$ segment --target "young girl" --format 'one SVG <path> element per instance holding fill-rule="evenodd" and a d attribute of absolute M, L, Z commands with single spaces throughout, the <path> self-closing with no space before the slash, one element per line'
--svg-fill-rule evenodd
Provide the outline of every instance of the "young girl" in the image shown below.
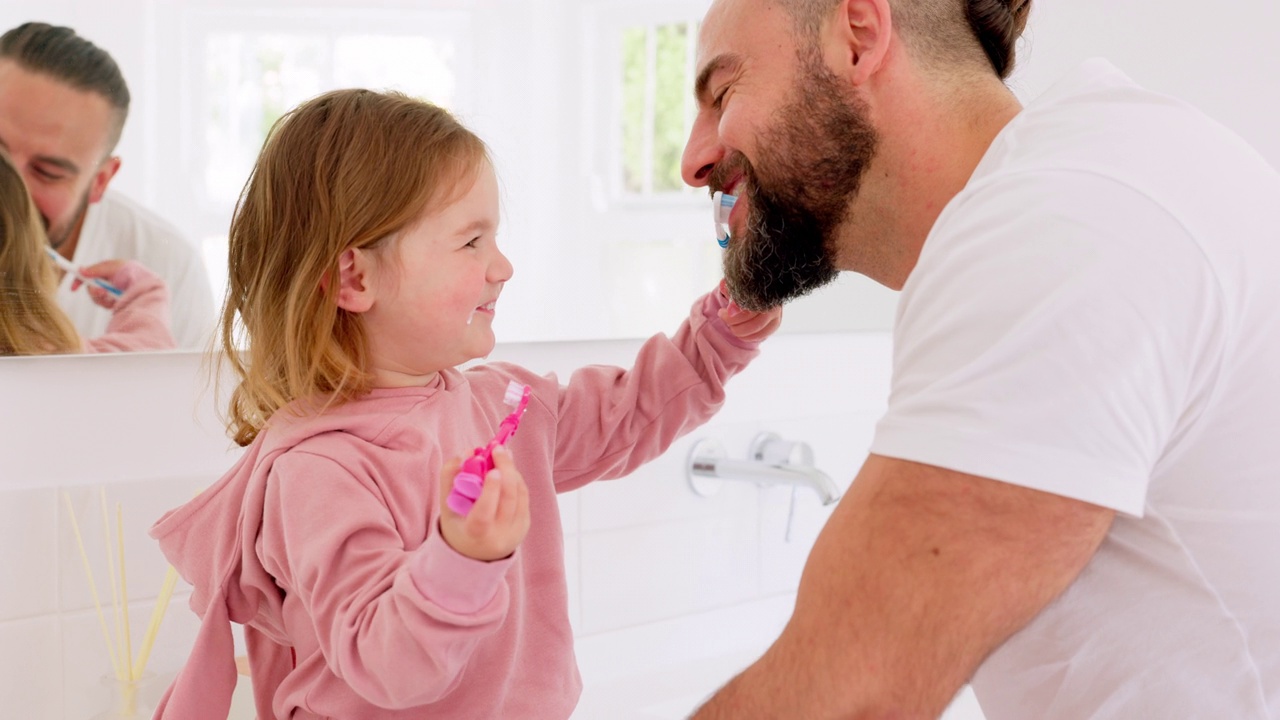
<path fill-rule="evenodd" d="M 168 326 L 168 293 L 162 281 L 142 266 L 134 262 L 108 261 L 81 269 L 81 276 L 103 278 L 125 292 L 117 299 L 96 286 L 85 285 L 95 302 L 113 311 L 105 335 L 82 341 L 69 319 L 54 301 L 58 280 L 57 270 L 46 250 L 48 243 L 40 216 L 18 171 L 7 154 L 0 149 L 0 356 L 166 349 L 176 347 Z M 73 291 L 81 285 L 78 278 L 73 284 Z"/>
<path fill-rule="evenodd" d="M 272 129 L 231 225 L 228 300 L 221 320 L 224 358 L 239 379 L 230 402 L 229 433 L 248 450 L 229 474 L 194 500 L 164 516 L 151 531 L 167 557 L 194 587 L 191 605 L 203 621 L 189 660 L 166 695 L 159 718 L 225 718 L 237 676 L 230 622 L 243 623 L 259 718 L 374 720 L 401 718 L 568 718 L 581 691 L 568 616 L 561 527 L 555 495 L 596 479 L 626 475 L 711 416 L 724 400 L 724 382 L 755 356 L 757 343 L 776 330 L 781 312 L 743 312 L 715 291 L 700 299 L 675 336 L 649 339 L 632 370 L 595 366 L 576 371 L 567 385 L 504 362 L 455 369 L 492 351 L 494 307 L 513 268 L 495 245 L 499 211 L 496 180 L 483 143 L 440 108 L 395 94 L 348 89 L 323 95 L 293 110 Z M 444 504 L 463 454 L 489 441 L 510 409 L 503 400 L 510 381 L 532 388 L 531 400 L 507 452 L 499 452 L 475 505 L 464 518 Z"/>

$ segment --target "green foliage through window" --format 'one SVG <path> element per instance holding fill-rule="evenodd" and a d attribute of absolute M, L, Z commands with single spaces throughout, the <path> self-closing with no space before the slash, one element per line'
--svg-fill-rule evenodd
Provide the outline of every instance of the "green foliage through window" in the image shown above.
<path fill-rule="evenodd" d="M 688 130 L 692 99 L 691 56 L 698 26 L 694 23 L 670 23 L 660 25 L 628 27 L 622 34 L 622 182 L 625 193 L 644 195 L 680 191 L 685 188 L 680 176 L 680 160 Z"/>

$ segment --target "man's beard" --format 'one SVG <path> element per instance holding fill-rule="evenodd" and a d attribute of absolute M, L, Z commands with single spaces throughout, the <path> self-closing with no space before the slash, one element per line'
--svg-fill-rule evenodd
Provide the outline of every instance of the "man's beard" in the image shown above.
<path fill-rule="evenodd" d="M 837 236 L 876 150 L 878 135 L 867 119 L 865 105 L 855 98 L 815 52 L 802 57 L 802 78 L 797 97 L 780 110 L 776 126 L 761 135 L 759 158 L 754 166 L 738 153 L 716 167 L 709 186 L 717 190 L 733 175 L 741 171 L 744 181 L 734 192 L 746 195 L 748 215 L 738 234 L 734 235 L 724 255 L 724 271 L 730 295 L 743 309 L 763 311 L 807 294 L 837 278 Z"/>
<path fill-rule="evenodd" d="M 42 214 L 41 217 L 44 222 L 46 233 L 50 244 L 54 249 L 58 249 L 65 245 L 79 227 L 89 204 L 89 193 L 86 189 L 75 210 L 66 222 L 55 227 L 50 225 L 49 219 Z"/>

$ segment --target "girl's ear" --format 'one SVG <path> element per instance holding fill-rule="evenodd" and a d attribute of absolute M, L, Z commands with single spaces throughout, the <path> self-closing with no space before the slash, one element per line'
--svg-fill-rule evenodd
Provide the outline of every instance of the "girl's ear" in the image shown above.
<path fill-rule="evenodd" d="M 337 287 L 337 305 L 348 312 L 359 313 L 368 311 L 374 303 L 372 258 L 364 251 L 355 248 L 344 251 L 339 260 L 339 281 Z"/>

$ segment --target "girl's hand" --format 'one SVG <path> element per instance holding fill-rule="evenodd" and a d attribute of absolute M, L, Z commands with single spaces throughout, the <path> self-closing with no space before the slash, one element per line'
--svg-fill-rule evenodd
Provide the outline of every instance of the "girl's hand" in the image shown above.
<path fill-rule="evenodd" d="M 444 539 L 456 551 L 465 556 L 482 561 L 500 560 L 511 555 L 527 535 L 530 525 L 528 490 L 507 449 L 502 445 L 493 450 L 494 469 L 486 475 L 481 493 L 467 516 L 460 516 L 447 506 L 446 500 L 453 486 L 453 479 L 461 466 L 461 461 L 455 458 L 445 463 L 441 475 L 439 505 L 441 510 L 440 526 Z"/>
<path fill-rule="evenodd" d="M 721 280 L 720 293 L 729 300 L 729 305 L 719 311 L 719 316 L 737 338 L 750 342 L 761 342 L 775 332 L 780 326 L 782 311 L 781 306 L 762 312 L 747 311 L 738 306 L 729 296 L 725 282 Z"/>
<path fill-rule="evenodd" d="M 125 291 L 131 283 L 133 273 L 125 272 L 127 261 L 115 259 L 103 261 L 80 269 L 80 276 L 87 278 L 100 278 L 112 284 L 120 290 Z M 73 277 L 70 289 L 73 291 L 79 288 L 82 284 L 86 285 L 86 291 L 96 304 L 107 309 L 113 309 L 120 298 L 93 284 L 83 282 L 80 277 Z"/>

